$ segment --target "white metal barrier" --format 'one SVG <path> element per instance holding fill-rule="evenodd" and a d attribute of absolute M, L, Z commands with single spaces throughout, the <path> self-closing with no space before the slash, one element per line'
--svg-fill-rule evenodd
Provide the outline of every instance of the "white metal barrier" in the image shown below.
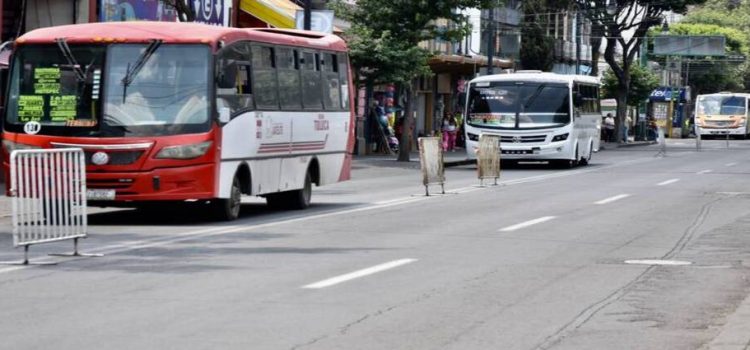
<path fill-rule="evenodd" d="M 423 176 L 423 183 L 426 195 L 429 196 L 429 184 L 441 184 L 442 194 L 445 194 L 444 184 L 445 180 L 443 158 L 443 152 L 441 142 L 438 137 L 422 137 L 418 139 L 419 143 L 420 158 L 421 168 Z"/>
<path fill-rule="evenodd" d="M 74 240 L 74 252 L 70 254 L 54 254 L 69 256 L 85 256 L 78 252 L 78 239 L 87 236 L 87 213 L 86 190 L 85 155 L 81 149 L 72 148 L 70 149 L 51 149 L 17 150 L 12 152 L 10 158 L 10 193 L 12 197 L 13 225 L 13 241 L 14 247 L 24 246 L 24 260 L 18 264 L 29 264 L 28 253 L 29 245 L 72 239 Z"/>
<path fill-rule="evenodd" d="M 477 165 L 478 177 L 480 181 L 480 185 L 483 185 L 484 179 L 493 178 L 494 180 L 494 184 L 497 185 L 497 180 L 500 176 L 500 137 L 495 135 L 482 134 L 479 140 L 477 152 Z"/>

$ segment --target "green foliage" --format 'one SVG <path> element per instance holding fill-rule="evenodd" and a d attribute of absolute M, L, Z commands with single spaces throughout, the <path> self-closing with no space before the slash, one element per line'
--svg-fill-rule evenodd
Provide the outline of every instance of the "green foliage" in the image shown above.
<path fill-rule="evenodd" d="M 555 11 L 568 7 L 567 0 L 528 0 L 521 3 L 524 16 L 523 25 L 521 31 L 521 46 L 520 59 L 524 69 L 550 71 L 554 62 L 554 56 L 549 53 L 553 52 L 555 39 L 547 35 L 546 30 L 551 24 L 549 20 L 549 16 L 540 16 L 537 14 Z"/>
<path fill-rule="evenodd" d="M 471 32 L 468 20 L 459 10 L 474 7 L 485 7 L 500 3 L 495 0 L 357 0 L 357 7 L 348 7 L 338 3 L 333 5 L 338 15 L 352 22 L 352 27 L 345 34 L 348 40 L 352 62 L 360 77 L 376 83 L 387 82 L 408 82 L 420 76 L 431 73 L 427 64 L 431 52 L 419 47 L 419 43 L 426 40 L 437 39 L 456 41 Z"/>
<path fill-rule="evenodd" d="M 648 98 L 650 93 L 659 85 L 659 77 L 645 68 L 636 65 L 630 68 L 630 85 L 628 91 L 628 104 L 632 106 L 637 106 L 642 101 Z M 610 68 L 604 74 L 602 96 L 604 98 L 615 98 L 617 89 L 619 89 L 619 81 Z"/>
<path fill-rule="evenodd" d="M 750 1 L 746 0 L 740 1 L 738 5 L 736 0 L 708 0 L 704 5 L 698 8 L 691 10 L 686 18 L 685 17 L 683 23 L 711 24 L 726 28 L 733 28 L 738 29 L 745 33 L 750 32 Z"/>
<path fill-rule="evenodd" d="M 522 34 L 520 58 L 524 69 L 547 71 L 551 71 L 554 63 L 554 57 L 551 53 L 554 49 L 554 39 L 547 35 L 544 29 L 540 23 L 527 23 L 522 30 Z"/>

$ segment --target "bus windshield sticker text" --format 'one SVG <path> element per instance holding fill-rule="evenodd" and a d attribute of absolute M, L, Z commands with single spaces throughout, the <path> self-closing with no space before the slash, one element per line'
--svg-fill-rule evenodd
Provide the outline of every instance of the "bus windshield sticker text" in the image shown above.
<path fill-rule="evenodd" d="M 77 115 L 76 110 L 77 97 L 74 95 L 63 95 L 59 96 L 50 96 L 50 117 L 52 121 L 59 122 L 63 122 L 75 119 L 76 115 Z"/>
<path fill-rule="evenodd" d="M 29 95 L 20 95 L 18 101 L 18 115 L 19 121 L 24 122 L 35 121 L 39 121 L 44 117 L 44 112 L 45 102 L 43 96 Z"/>
<path fill-rule="evenodd" d="M 52 68 L 36 68 L 34 71 L 34 92 L 39 95 L 48 94 L 60 94 L 60 80 L 61 74 L 59 68 L 50 67 Z"/>

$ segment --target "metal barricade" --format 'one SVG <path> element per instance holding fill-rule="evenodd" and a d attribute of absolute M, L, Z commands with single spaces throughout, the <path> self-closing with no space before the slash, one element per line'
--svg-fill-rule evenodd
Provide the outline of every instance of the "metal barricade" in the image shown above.
<path fill-rule="evenodd" d="M 425 192 L 426 196 L 429 196 L 429 184 L 441 184 L 442 194 L 445 194 L 444 182 L 445 182 L 443 158 L 443 152 L 441 142 L 438 137 L 422 137 L 418 139 L 419 145 L 421 167 L 423 178 L 423 184 L 425 187 Z"/>
<path fill-rule="evenodd" d="M 500 176 L 500 137 L 495 135 L 482 134 L 479 140 L 477 152 L 477 165 L 478 177 L 480 181 L 480 186 L 483 186 L 484 179 L 490 178 L 494 179 L 494 185 L 497 185 L 497 180 Z"/>
<path fill-rule="evenodd" d="M 12 197 L 13 243 L 14 247 L 24 246 L 24 260 L 18 264 L 29 264 L 28 253 L 29 245 L 74 239 L 74 252 L 70 254 L 54 254 L 69 256 L 97 256 L 78 253 L 78 239 L 87 237 L 87 215 L 85 157 L 82 149 L 72 148 L 70 149 L 51 149 L 17 150 L 12 152 L 10 158 L 10 193 Z"/>

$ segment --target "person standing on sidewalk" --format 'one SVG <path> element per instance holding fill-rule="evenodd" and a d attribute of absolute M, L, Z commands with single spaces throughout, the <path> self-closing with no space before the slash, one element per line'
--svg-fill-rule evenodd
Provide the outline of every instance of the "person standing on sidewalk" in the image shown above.
<path fill-rule="evenodd" d="M 624 121 L 622 131 L 623 129 L 622 142 L 624 143 L 628 143 L 628 137 L 630 124 L 632 123 L 632 118 L 628 115 Z"/>
<path fill-rule="evenodd" d="M 614 139 L 615 124 L 614 119 L 611 113 L 607 113 L 607 114 L 604 120 L 605 140 L 605 142 L 612 142 Z"/>
<path fill-rule="evenodd" d="M 451 115 L 445 115 L 443 119 L 442 133 L 443 139 L 443 149 L 445 152 L 450 151 L 454 151 L 456 142 L 457 124 L 455 118 Z"/>

